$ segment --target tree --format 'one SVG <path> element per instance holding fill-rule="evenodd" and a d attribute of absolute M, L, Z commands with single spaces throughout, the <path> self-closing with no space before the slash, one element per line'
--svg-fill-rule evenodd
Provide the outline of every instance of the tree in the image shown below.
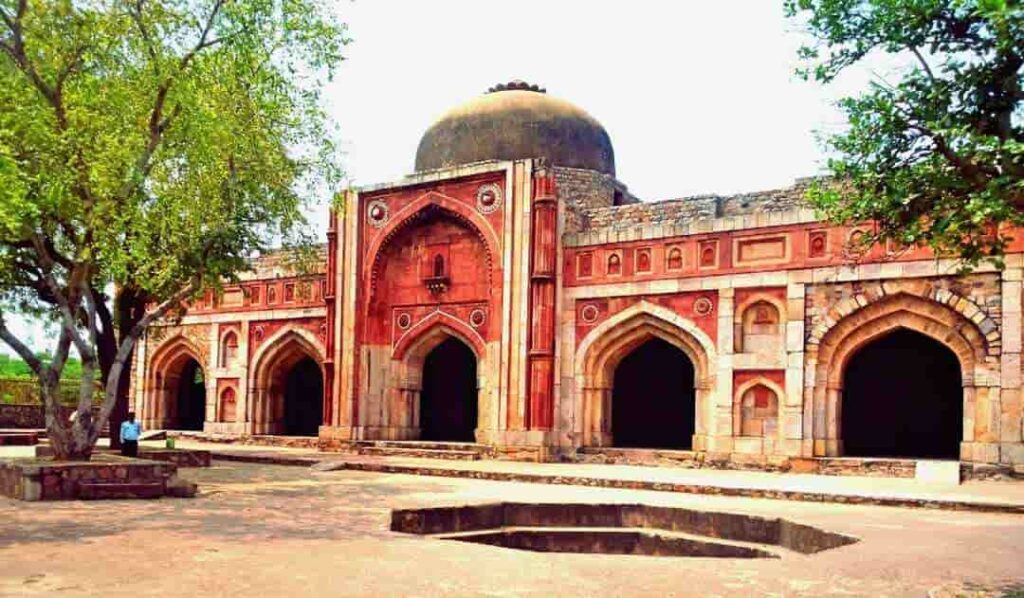
<path fill-rule="evenodd" d="M 787 14 L 805 25 L 815 42 L 800 49 L 807 66 L 800 74 L 826 84 L 848 69 L 867 60 L 888 59 L 900 69 L 895 81 L 874 80 L 863 94 L 839 101 L 850 126 L 826 140 L 833 157 L 827 164 L 834 183 L 815 185 L 808 198 L 828 219 L 840 223 L 874 222 L 874 227 L 861 238 L 863 247 L 890 240 L 898 246 L 928 246 L 939 255 L 956 257 L 966 269 L 988 260 L 1000 267 L 1013 227 L 1024 224 L 1024 122 L 1022 76 L 1024 61 L 1024 9 L 1017 0 L 785 0 Z"/>
<path fill-rule="evenodd" d="M 315 0 L 93 0 L 0 0 L 0 337 L 28 363 L 39 381 L 49 435 L 58 458 L 86 460 L 126 384 L 132 350 L 148 326 L 158 319 L 183 313 L 188 299 L 221 285 L 248 267 L 250 257 L 279 241 L 302 244 L 306 199 L 336 184 L 339 174 L 319 93 L 341 59 L 346 29 Z M 57 321 L 59 340 L 50 360 L 41 360 L 5 326 L 4 315 L 14 310 Z M 58 418 L 56 389 L 73 346 L 81 358 L 80 396 L 73 424 Z M 103 402 L 95 420 L 91 410 L 97 368 L 103 380 Z"/>

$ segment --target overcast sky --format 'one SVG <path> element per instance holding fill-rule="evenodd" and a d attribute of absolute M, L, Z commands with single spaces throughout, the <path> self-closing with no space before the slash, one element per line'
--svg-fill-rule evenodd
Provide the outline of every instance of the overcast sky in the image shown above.
<path fill-rule="evenodd" d="M 343 145 L 343 162 L 353 185 L 390 181 L 411 172 L 419 137 L 444 110 L 480 94 L 496 83 L 522 78 L 584 108 L 607 128 L 614 147 L 618 177 L 640 198 L 650 201 L 710 192 L 729 193 L 787 186 L 796 178 L 820 172 L 822 156 L 814 131 L 833 130 L 843 122 L 832 105 L 836 98 L 863 85 L 864 77 L 857 72 L 827 89 L 795 78 L 796 50 L 803 39 L 794 23 L 784 20 L 781 0 L 732 0 L 728 2 L 645 0 L 618 1 L 588 0 L 357 0 L 338 0 L 337 13 L 348 24 L 353 41 L 325 99 Z M 33 326 L 20 323 L 38 348 L 46 348 L 45 336 Z M 311 216 L 323 231 L 326 210 L 323 201 Z"/>

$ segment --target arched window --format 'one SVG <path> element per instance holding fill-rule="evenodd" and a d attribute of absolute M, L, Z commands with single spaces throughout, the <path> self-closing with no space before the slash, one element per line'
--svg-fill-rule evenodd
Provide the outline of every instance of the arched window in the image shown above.
<path fill-rule="evenodd" d="M 637 272 L 650 272 L 651 270 L 650 250 L 646 249 L 638 250 L 637 259 Z"/>
<path fill-rule="evenodd" d="M 778 404 L 778 397 L 772 389 L 762 384 L 757 384 L 744 392 L 739 399 L 738 413 L 739 417 L 739 436 L 771 438 L 777 434 Z"/>
<path fill-rule="evenodd" d="M 754 303 L 746 308 L 741 315 L 736 337 L 737 351 L 747 353 L 774 353 L 782 350 L 781 318 L 778 308 L 770 302 L 761 300 Z"/>
<path fill-rule="evenodd" d="M 667 270 L 680 270 L 683 266 L 683 257 L 681 249 L 677 247 L 674 247 L 669 250 L 667 261 Z"/>
<path fill-rule="evenodd" d="M 614 253 L 609 256 L 607 264 L 607 273 L 610 275 L 617 275 L 621 274 L 621 257 L 616 253 Z"/>
<path fill-rule="evenodd" d="M 232 422 L 236 421 L 236 411 L 237 401 L 235 391 L 233 387 L 227 387 L 222 392 L 220 398 L 220 417 L 219 421 L 224 422 Z"/>
<path fill-rule="evenodd" d="M 701 251 L 701 256 L 700 260 L 701 266 L 714 266 L 716 262 L 716 257 L 715 246 L 708 244 L 703 247 Z"/>
<path fill-rule="evenodd" d="M 237 358 L 238 346 L 238 336 L 233 330 L 228 332 L 222 337 L 220 355 L 220 367 L 230 367 L 234 365 Z"/>
<path fill-rule="evenodd" d="M 439 254 L 434 257 L 433 264 L 433 277 L 440 278 L 445 276 L 445 268 L 444 259 L 442 255 Z"/>

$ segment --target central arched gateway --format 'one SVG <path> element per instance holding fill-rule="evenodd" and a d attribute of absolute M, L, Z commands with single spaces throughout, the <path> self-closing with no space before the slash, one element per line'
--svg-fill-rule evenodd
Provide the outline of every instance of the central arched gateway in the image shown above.
<path fill-rule="evenodd" d="M 957 356 L 948 347 L 929 337 L 909 329 L 898 329 L 863 346 L 848 360 L 843 380 L 841 433 L 845 455 L 860 457 L 896 457 L 958 459 L 962 434 L 963 402 L 962 379 Z"/>
<path fill-rule="evenodd" d="M 690 449 L 695 428 L 695 374 L 693 365 L 684 352 L 674 345 L 656 337 L 643 343 L 622 359 L 615 369 L 612 393 L 611 429 L 614 446 L 623 447 L 678 449 Z"/>
<path fill-rule="evenodd" d="M 436 346 L 426 357 L 423 364 L 422 388 L 420 394 L 420 417 L 421 439 L 425 440 L 473 442 L 478 421 L 477 370 L 476 357 L 470 348 L 455 337 L 449 337 Z"/>

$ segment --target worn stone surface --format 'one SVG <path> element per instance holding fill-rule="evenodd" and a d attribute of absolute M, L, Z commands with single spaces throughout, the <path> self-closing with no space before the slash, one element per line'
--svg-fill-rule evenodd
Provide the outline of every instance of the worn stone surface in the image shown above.
<path fill-rule="evenodd" d="M 134 596 L 159 595 L 278 596 L 295 595 L 398 596 L 539 595 L 577 596 L 612 595 L 650 595 L 923 596 L 935 588 L 1002 588 L 1020 584 L 1020 546 L 1024 538 L 1024 517 L 953 512 L 916 512 L 880 507 L 798 503 L 591 488 L 562 487 L 347 472 L 312 473 L 303 467 L 223 466 L 182 472 L 201 485 L 200 495 L 189 501 L 22 503 L 0 498 L 5 523 L 0 529 L 0 595 Z M 859 543 L 811 555 L 783 552 L 779 559 L 699 559 L 536 553 L 412 536 L 389 531 L 390 510 L 477 504 L 499 501 L 637 503 L 785 519 L 858 537 Z"/>

